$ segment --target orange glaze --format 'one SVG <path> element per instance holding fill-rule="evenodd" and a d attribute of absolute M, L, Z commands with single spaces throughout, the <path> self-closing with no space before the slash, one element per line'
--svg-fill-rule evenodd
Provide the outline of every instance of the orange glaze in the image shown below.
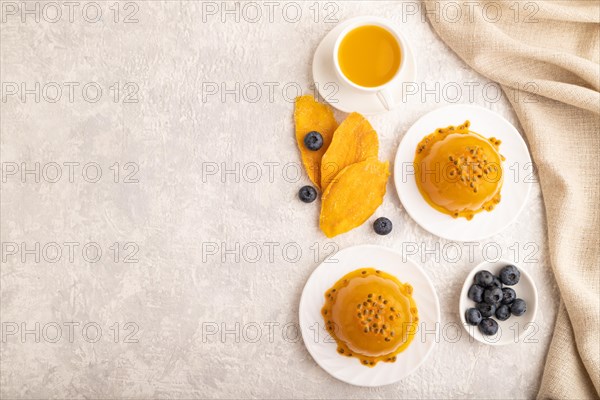
<path fill-rule="evenodd" d="M 502 162 L 505 158 L 498 152 L 500 141 L 494 138 L 487 139 L 480 135 L 469 130 L 470 123 L 468 121 L 457 127 L 452 126 L 438 129 L 421 140 L 417 147 L 414 161 L 416 182 L 419 190 L 424 199 L 435 209 L 456 218 L 461 217 L 471 220 L 475 214 L 484 210 L 492 211 L 501 199 L 501 191 L 503 180 Z"/>
<path fill-rule="evenodd" d="M 418 310 L 412 296 L 413 289 L 411 285 L 402 283 L 394 276 L 373 268 L 364 268 L 348 273 L 337 282 L 325 294 L 325 303 L 321 311 L 329 333 L 336 341 L 340 355 L 359 358 L 363 365 L 372 367 L 379 361 L 392 362 L 396 361 L 396 355 L 406 349 L 410 344 L 417 330 L 418 318 Z"/>

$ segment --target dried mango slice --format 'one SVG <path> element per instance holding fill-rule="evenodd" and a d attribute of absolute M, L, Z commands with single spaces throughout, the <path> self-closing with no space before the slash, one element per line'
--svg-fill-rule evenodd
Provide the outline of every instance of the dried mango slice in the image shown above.
<path fill-rule="evenodd" d="M 322 204 L 320 218 L 320 226 L 325 235 L 330 238 L 351 230 L 365 222 L 376 210 L 382 204 L 386 189 L 387 182 L 389 175 L 389 163 L 380 161 L 374 156 L 364 161 L 347 166 L 337 175 L 335 179 L 325 190 L 322 196 Z"/>
<path fill-rule="evenodd" d="M 333 135 L 338 126 L 331 108 L 325 104 L 319 103 L 310 95 L 301 96 L 296 99 L 294 117 L 297 143 L 300 150 L 302 161 L 308 176 L 313 183 L 320 189 L 321 187 L 321 160 L 328 148 L 332 140 Z M 308 150 L 304 144 L 304 136 L 311 131 L 316 131 L 320 133 L 323 138 L 323 145 L 319 150 L 315 151 Z"/>
<path fill-rule="evenodd" d="M 324 190 L 343 169 L 349 165 L 363 161 L 370 157 L 377 157 L 379 144 L 377 134 L 368 121 L 360 113 L 351 113 L 340 125 L 333 135 L 333 139 L 329 148 L 321 160 L 321 186 Z"/>

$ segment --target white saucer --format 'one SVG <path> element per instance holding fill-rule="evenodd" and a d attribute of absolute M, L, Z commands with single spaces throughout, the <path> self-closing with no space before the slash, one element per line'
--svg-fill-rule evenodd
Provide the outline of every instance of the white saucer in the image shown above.
<path fill-rule="evenodd" d="M 400 199 L 408 214 L 422 227 L 433 234 L 446 239 L 458 241 L 477 241 L 497 234 L 515 221 L 524 208 L 535 178 L 533 167 L 527 146 L 516 128 L 500 115 L 482 107 L 471 105 L 452 105 L 439 108 L 427 114 L 414 123 L 406 133 L 400 144 L 396 155 L 394 169 L 394 181 Z M 432 208 L 424 199 L 417 188 L 415 176 L 412 172 L 415 150 L 421 139 L 438 128 L 461 124 L 467 120 L 471 122 L 470 129 L 486 137 L 495 137 L 502 141 L 500 152 L 506 159 L 503 163 L 504 179 L 500 202 L 491 212 L 483 211 L 475 215 L 471 222 L 463 218 L 455 219 Z"/>
<path fill-rule="evenodd" d="M 313 60 L 313 79 L 322 98 L 332 106 L 344 112 L 358 112 L 364 115 L 373 115 L 383 113 L 387 111 L 375 93 L 364 93 L 344 83 L 339 81 L 333 62 L 333 49 L 338 36 L 345 27 L 355 22 L 363 20 L 371 22 L 377 20 L 384 22 L 391 22 L 382 18 L 366 17 L 357 17 L 340 23 L 327 34 L 316 49 Z M 393 89 L 396 99 L 396 106 L 402 103 L 402 82 L 414 82 L 416 78 L 416 65 L 410 44 L 403 35 L 402 40 L 407 44 L 403 54 L 404 64 Z"/>
<path fill-rule="evenodd" d="M 328 258 L 315 269 L 305 285 L 300 302 L 299 311 L 299 321 L 303 339 L 310 354 L 321 367 L 335 378 L 353 385 L 374 387 L 395 383 L 416 370 L 428 357 L 439 338 L 434 332 L 439 332 L 440 312 L 439 301 L 433 285 L 421 267 L 394 250 L 376 245 L 362 245 L 344 249 Z M 372 368 L 363 366 L 358 358 L 341 356 L 337 351 L 337 343 L 329 335 L 325 328 L 325 324 L 321 314 L 321 309 L 324 304 L 324 293 L 346 274 L 362 267 L 373 267 L 393 275 L 403 282 L 411 284 L 414 288 L 413 297 L 417 306 L 420 320 L 416 336 L 406 350 L 398 354 L 396 363 L 380 362 Z"/>
<path fill-rule="evenodd" d="M 500 260 L 496 262 L 484 262 L 480 264 L 471 271 L 466 279 L 461 292 L 459 304 L 459 311 L 461 320 L 466 330 L 473 338 L 482 343 L 492 345 L 503 345 L 522 342 L 525 343 L 533 343 L 535 333 L 537 333 L 538 327 L 534 325 L 537 310 L 538 296 L 537 290 L 532 278 L 524 269 L 516 265 L 520 272 L 520 280 L 516 285 L 510 286 L 504 286 L 514 289 L 516 293 L 516 297 L 523 299 L 526 303 L 526 312 L 521 316 L 511 316 L 507 321 L 501 321 L 494 317 L 499 327 L 498 332 L 492 336 L 485 336 L 479 331 L 478 327 L 470 325 L 466 322 L 465 313 L 467 309 L 475 307 L 475 302 L 468 298 L 468 290 L 474 282 L 474 276 L 478 271 L 486 270 L 497 276 L 503 267 L 514 263 L 504 260 Z"/>

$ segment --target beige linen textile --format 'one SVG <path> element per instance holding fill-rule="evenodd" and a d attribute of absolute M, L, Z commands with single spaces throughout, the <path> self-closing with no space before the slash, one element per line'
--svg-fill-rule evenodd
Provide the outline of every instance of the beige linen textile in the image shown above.
<path fill-rule="evenodd" d="M 463 8 L 461 17 L 451 14 L 445 2 L 423 0 L 430 23 L 447 45 L 475 70 L 500 84 L 514 107 L 528 141 L 534 162 L 537 166 L 546 209 L 551 263 L 560 290 L 561 302 L 538 398 L 597 398 L 600 391 L 600 240 L 600 164 L 600 38 L 600 3 L 596 1 L 545 1 L 526 6 L 527 2 L 499 0 L 453 3 Z"/>

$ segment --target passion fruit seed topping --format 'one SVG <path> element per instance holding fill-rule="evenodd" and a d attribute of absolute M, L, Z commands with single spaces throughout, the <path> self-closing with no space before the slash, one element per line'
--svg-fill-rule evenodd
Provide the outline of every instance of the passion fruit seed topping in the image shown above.
<path fill-rule="evenodd" d="M 391 341 L 394 336 L 394 331 L 388 331 L 388 327 L 385 323 L 381 325 L 373 320 L 385 320 L 386 314 L 388 319 L 391 321 L 402 316 L 398 313 L 395 313 L 395 307 L 389 307 L 389 311 L 386 312 L 386 308 L 384 305 L 390 302 L 381 295 L 377 295 L 377 299 L 382 301 L 383 304 L 379 304 L 370 300 L 374 295 L 370 292 L 367 296 L 368 298 L 365 302 L 356 304 L 357 309 L 362 309 L 362 313 L 358 311 L 356 315 L 362 325 L 364 325 L 363 332 L 366 333 L 373 333 L 377 335 L 384 335 L 384 340 L 387 342 Z"/>

